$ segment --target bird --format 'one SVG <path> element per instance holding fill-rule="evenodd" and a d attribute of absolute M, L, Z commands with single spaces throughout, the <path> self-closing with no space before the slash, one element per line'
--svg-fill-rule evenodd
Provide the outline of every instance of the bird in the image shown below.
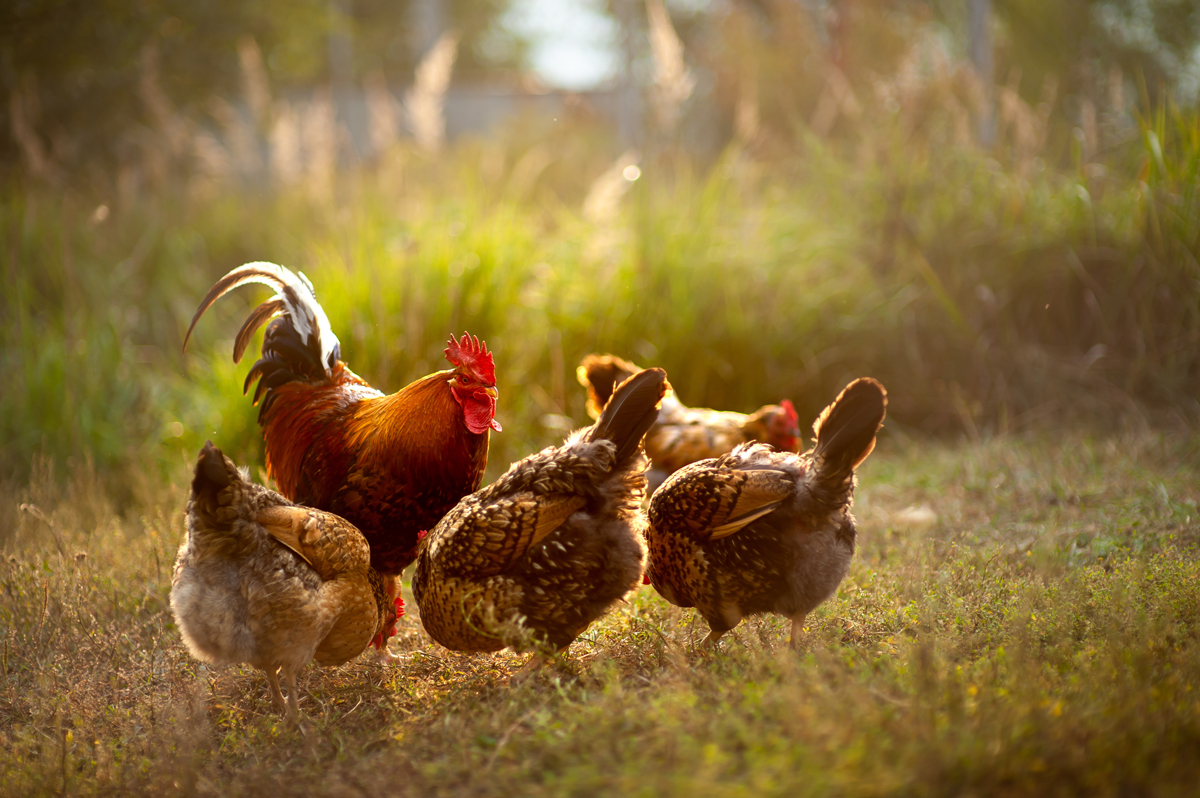
<path fill-rule="evenodd" d="M 711 628 L 702 645 L 708 649 L 747 615 L 773 612 L 791 620 L 791 646 L 799 646 L 807 614 L 832 595 L 849 570 L 856 543 L 856 526 L 851 511 L 856 469 L 872 451 L 886 414 L 887 390 L 873 378 L 860 378 L 850 383 L 814 422 L 815 447 L 801 455 L 780 451 L 760 443 L 742 444 L 726 455 L 695 462 L 673 473 L 651 498 L 648 510 L 649 581 L 663 598 L 679 607 L 695 607 Z"/>
<path fill-rule="evenodd" d="M 400 595 L 396 577 L 415 559 L 419 532 L 430 529 L 459 499 L 479 488 L 487 463 L 490 432 L 502 430 L 495 416 L 498 395 L 493 357 L 484 342 L 466 333 L 458 340 L 451 336 L 443 353 L 453 368 L 428 374 L 388 396 L 371 386 L 342 362 L 340 344 L 307 276 L 275 264 L 256 261 L 231 270 L 212 287 L 196 311 L 184 342 L 185 349 L 198 320 L 217 299 L 242 285 L 261 282 L 277 292 L 253 310 L 236 336 L 232 358 L 239 363 L 255 331 L 269 320 L 259 360 L 249 369 L 243 392 L 257 381 L 253 399 L 265 443 L 266 471 L 283 495 L 295 502 L 340 515 L 360 530 L 370 545 L 372 566 L 384 576 L 390 597 Z"/>
<path fill-rule="evenodd" d="M 265 672 L 276 708 L 284 709 L 278 674 L 282 673 L 288 688 L 287 715 L 294 718 L 298 710 L 296 675 L 312 659 L 322 666 L 342 665 L 360 654 L 373 640 L 378 642 L 393 634 L 396 621 L 403 613 L 403 601 L 389 597 L 380 574 L 371 566 L 367 541 L 352 524 L 333 514 L 296 505 L 279 494 L 250 481 L 210 440 L 201 450 L 196 463 L 187 510 L 186 534 L 174 565 L 169 604 L 187 648 L 197 659 L 214 664 L 247 663 Z"/>
<path fill-rule="evenodd" d="M 640 442 L 657 415 L 658 404 L 669 387 L 664 370 L 648 368 L 623 381 L 594 425 L 572 433 L 561 446 L 549 447 L 516 462 L 498 480 L 460 501 L 423 539 L 411 585 L 425 630 L 437 643 L 456 651 L 496 651 L 506 647 L 561 651 L 618 600 L 640 584 L 645 561 L 643 498 L 646 462 Z M 536 663 L 542 652 L 536 650 L 526 667 Z"/>
<path fill-rule="evenodd" d="M 665 396 L 656 422 L 646 436 L 645 446 L 651 465 L 648 475 L 648 491 L 651 495 L 671 473 L 690 463 L 727 453 L 740 444 L 752 441 L 769 443 L 781 451 L 797 452 L 800 444 L 797 414 L 791 400 L 785 399 L 778 405 L 766 405 L 751 414 L 686 407 L 672 389 Z M 587 409 L 592 418 L 598 417 L 616 384 L 639 370 L 637 366 L 612 354 L 588 354 L 577 369 L 577 379 L 588 391 Z"/>

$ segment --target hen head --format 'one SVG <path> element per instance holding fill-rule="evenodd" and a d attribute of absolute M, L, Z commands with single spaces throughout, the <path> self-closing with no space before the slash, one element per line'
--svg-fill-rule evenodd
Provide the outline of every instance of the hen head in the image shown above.
<path fill-rule="evenodd" d="M 798 451 L 801 440 L 801 435 L 798 424 L 798 414 L 790 400 L 784 399 L 776 410 L 768 415 L 766 419 L 766 428 L 767 436 L 765 442 L 770 444 L 779 450 L 794 453 Z"/>
<path fill-rule="evenodd" d="M 489 429 L 501 431 L 502 427 L 495 419 L 496 401 L 499 394 L 495 384 L 495 371 L 492 355 L 488 350 L 485 343 L 465 332 L 461 339 L 456 341 L 452 335 L 443 354 L 454 367 L 448 383 L 454 399 L 463 408 L 465 426 L 474 434 L 486 433 Z"/>
<path fill-rule="evenodd" d="M 369 644 L 379 650 L 384 650 L 388 640 L 396 634 L 397 620 L 405 615 L 405 605 L 401 596 L 397 596 L 394 601 L 394 605 L 388 608 L 379 632 Z"/>

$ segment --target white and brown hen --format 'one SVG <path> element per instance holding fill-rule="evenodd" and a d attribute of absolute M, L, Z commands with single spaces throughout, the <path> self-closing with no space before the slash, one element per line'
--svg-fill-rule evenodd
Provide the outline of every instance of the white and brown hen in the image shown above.
<path fill-rule="evenodd" d="M 312 659 L 325 666 L 339 665 L 356 657 L 374 640 L 381 643 L 391 632 L 403 604 L 397 599 L 393 608 L 379 574 L 370 565 L 370 550 L 364 537 L 352 524 L 333 514 L 295 505 L 278 494 L 249 481 L 223 453 L 209 442 L 199 453 L 187 513 L 187 534 L 176 561 L 170 598 L 175 619 L 190 652 L 200 660 L 216 664 L 247 663 L 266 672 L 273 700 L 280 710 L 285 706 L 277 675 L 281 670 L 288 686 L 287 711 L 290 717 L 297 712 L 296 673 Z"/>

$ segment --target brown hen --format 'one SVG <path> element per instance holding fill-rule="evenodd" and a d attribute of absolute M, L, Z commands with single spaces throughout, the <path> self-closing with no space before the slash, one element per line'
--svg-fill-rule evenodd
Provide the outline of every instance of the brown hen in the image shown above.
<path fill-rule="evenodd" d="M 710 646 L 748 614 L 775 613 L 791 619 L 792 645 L 798 644 L 806 615 L 833 594 L 848 572 L 855 548 L 856 528 L 851 509 L 856 469 L 873 450 L 876 434 L 885 417 L 887 400 L 884 387 L 873 379 L 865 378 L 853 381 L 815 421 L 816 447 L 802 455 L 780 452 L 762 444 L 744 444 L 723 457 L 693 463 L 672 474 L 651 499 L 649 509 L 649 580 L 664 598 L 680 607 L 695 607 L 711 627 L 705 645 Z"/>
<path fill-rule="evenodd" d="M 665 371 L 653 369 L 640 372 L 620 386 L 594 426 L 573 433 L 561 446 L 548 448 L 515 464 L 497 481 L 463 500 L 423 539 L 412 584 L 424 627 L 434 640 L 455 651 L 495 651 L 510 645 L 521 650 L 533 642 L 561 651 L 583 632 L 592 621 L 639 583 L 644 564 L 644 517 L 639 511 L 645 484 L 641 440 L 656 416 L 657 406 L 667 388 Z"/>
<path fill-rule="evenodd" d="M 296 673 L 311 660 L 328 667 L 352 660 L 372 642 L 390 635 L 404 604 L 390 602 L 381 577 L 371 566 L 368 544 L 355 527 L 336 515 L 292 504 L 277 493 L 252 483 L 210 441 L 199 454 L 187 514 L 187 534 L 176 561 L 170 598 L 175 619 L 190 652 L 200 660 L 216 664 L 247 663 L 266 672 L 274 703 L 282 710 L 284 703 L 277 674 L 281 670 L 288 685 L 287 710 L 290 717 L 297 713 Z"/>
<path fill-rule="evenodd" d="M 757 441 L 771 444 L 781 451 L 797 452 L 800 442 L 797 414 L 790 400 L 785 399 L 778 405 L 767 405 L 750 414 L 689 407 L 682 404 L 673 390 L 668 390 L 662 401 L 657 420 L 645 437 L 645 448 L 651 464 L 647 476 L 649 493 L 653 493 L 671 473 L 690 463 L 727 453 L 742 443 Z M 584 358 L 577 370 L 578 381 L 588 390 L 587 411 L 596 419 L 612 393 L 613 387 L 640 369 L 636 366 L 614 355 L 589 354 Z"/>

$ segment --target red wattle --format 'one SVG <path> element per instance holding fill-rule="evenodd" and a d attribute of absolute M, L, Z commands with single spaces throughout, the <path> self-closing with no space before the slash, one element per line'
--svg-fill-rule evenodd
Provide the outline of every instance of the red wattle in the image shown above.
<path fill-rule="evenodd" d="M 453 391 L 454 396 L 463 409 L 465 426 L 474 434 L 484 434 L 490 429 L 500 429 L 494 418 L 496 403 L 495 399 L 481 389 L 465 396 Z"/>

